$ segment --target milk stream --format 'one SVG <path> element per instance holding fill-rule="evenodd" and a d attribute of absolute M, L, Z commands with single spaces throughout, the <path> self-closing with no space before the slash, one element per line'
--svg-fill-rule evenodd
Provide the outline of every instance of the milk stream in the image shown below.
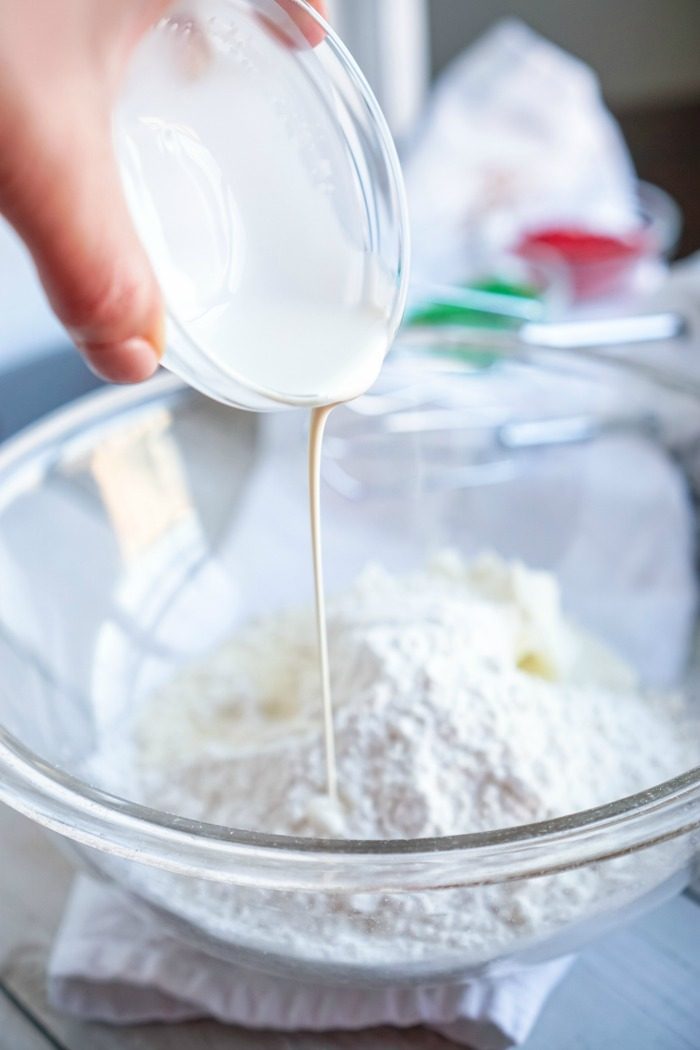
<path fill-rule="evenodd" d="M 320 469 L 323 437 L 328 416 L 335 406 L 331 405 L 314 409 L 311 414 L 308 455 L 310 524 L 313 564 L 316 619 L 319 656 L 319 668 L 322 696 L 326 767 L 326 784 L 328 796 L 334 803 L 337 799 L 337 779 L 332 697 L 330 679 L 323 570 L 320 510 Z"/>

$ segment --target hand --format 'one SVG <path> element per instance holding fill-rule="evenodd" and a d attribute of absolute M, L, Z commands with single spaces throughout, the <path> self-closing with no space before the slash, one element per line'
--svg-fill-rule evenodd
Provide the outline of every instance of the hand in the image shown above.
<path fill-rule="evenodd" d="M 159 289 L 128 213 L 112 148 L 111 113 L 128 59 L 139 38 L 166 12 L 171 0 L 0 0 L 0 209 L 26 243 L 53 308 L 94 371 L 113 382 L 135 382 L 151 376 L 163 351 L 163 313 Z M 298 14 L 299 26 L 313 45 L 321 38 L 318 29 L 306 14 Z M 324 0 L 310 0 L 323 14 Z"/>

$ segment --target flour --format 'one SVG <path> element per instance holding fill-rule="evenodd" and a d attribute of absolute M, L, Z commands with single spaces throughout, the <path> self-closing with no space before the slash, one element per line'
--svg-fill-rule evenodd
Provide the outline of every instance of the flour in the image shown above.
<path fill-rule="evenodd" d="M 469 563 L 445 551 L 420 571 L 398 579 L 376 565 L 367 568 L 351 588 L 328 603 L 328 623 L 338 781 L 338 804 L 327 799 L 315 629 L 312 613 L 288 613 L 247 628 L 202 664 L 182 673 L 149 701 L 134 728 L 129 761 L 121 771 L 142 802 L 170 812 L 235 827 L 285 834 L 394 839 L 485 831 L 561 816 L 637 792 L 677 774 L 699 761 L 695 734 L 687 733 L 687 717 L 678 699 L 641 693 L 628 666 L 563 616 L 555 578 L 487 555 Z M 636 895 L 663 877 L 663 855 L 653 851 L 558 875 L 518 883 L 390 896 L 286 893 L 198 882 L 144 869 L 137 889 L 225 940 L 311 957 L 405 962 L 452 950 L 478 958 L 599 909 L 611 894 Z"/>

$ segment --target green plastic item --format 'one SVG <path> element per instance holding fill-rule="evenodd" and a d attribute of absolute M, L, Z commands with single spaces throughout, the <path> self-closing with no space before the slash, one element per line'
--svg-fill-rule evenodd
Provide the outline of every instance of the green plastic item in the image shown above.
<path fill-rule="evenodd" d="M 408 327 L 421 326 L 441 327 L 445 326 L 510 330 L 517 328 L 522 323 L 520 319 L 493 312 L 489 312 L 455 304 L 427 302 L 409 312 L 405 322 Z M 541 295 L 533 286 L 511 282 L 497 277 L 489 277 L 460 286 L 466 289 L 489 293 L 503 297 L 541 301 Z M 457 347 L 446 349 L 443 345 L 433 347 L 425 347 L 427 351 L 458 359 L 473 368 L 480 370 L 491 366 L 498 360 L 498 356 L 489 350 L 476 347 Z"/>
<path fill-rule="evenodd" d="M 408 314 L 407 321 L 408 326 L 422 325 L 453 326 L 460 326 L 510 329 L 519 325 L 520 320 L 493 312 L 488 312 L 455 304 L 446 304 L 435 302 L 428 302 L 417 307 Z M 460 286 L 468 290 L 490 293 L 500 296 L 540 301 L 541 297 L 536 289 L 530 285 L 512 283 L 498 278 L 484 278 L 484 279 Z"/>

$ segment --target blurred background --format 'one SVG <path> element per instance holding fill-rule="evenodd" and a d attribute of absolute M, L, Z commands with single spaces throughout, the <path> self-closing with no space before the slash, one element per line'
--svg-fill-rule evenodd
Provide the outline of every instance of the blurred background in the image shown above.
<path fill-rule="evenodd" d="M 499 19 L 516 16 L 551 41 L 588 63 L 599 78 L 606 103 L 620 122 L 639 176 L 661 186 L 677 200 L 684 214 L 684 227 L 677 253 L 681 256 L 700 249 L 700 63 L 700 3 L 693 0 L 591 0 L 584 5 L 545 0 L 328 0 L 332 19 L 355 54 L 379 96 L 399 141 L 410 136 L 422 112 L 433 80 L 454 59 Z"/>
<path fill-rule="evenodd" d="M 585 62 L 600 81 L 605 103 L 618 123 L 638 177 L 666 191 L 681 209 L 682 228 L 668 252 L 676 259 L 700 250 L 700 66 L 700 2 L 694 0 L 591 0 L 585 5 L 542 0 L 329 0 L 330 17 L 361 65 L 379 96 L 408 167 L 411 196 L 428 229 L 434 227 L 432 208 L 446 138 L 424 138 L 427 125 L 433 134 L 440 122 L 429 106 L 435 82 L 499 20 L 516 18 L 544 38 Z M 0 401 L 0 439 L 36 414 L 94 383 L 79 363 L 62 355 L 50 376 L 45 370 L 40 384 L 27 363 L 68 348 L 66 338 L 46 306 L 26 254 L 7 227 L 0 224 L 0 372 L 3 377 Z M 448 100 L 443 99 L 442 119 L 449 105 L 454 106 L 469 76 L 472 102 L 479 74 L 473 61 L 467 74 L 452 77 Z M 492 48 L 486 86 L 495 100 L 506 72 L 497 70 L 499 48 Z M 473 136 L 482 142 L 484 125 L 494 129 L 487 134 L 498 144 L 503 129 L 496 124 L 487 125 L 471 124 Z M 453 156 L 451 171 L 445 166 L 444 181 L 453 188 L 460 172 Z M 535 122 L 543 101 L 532 97 L 530 117 Z M 555 134 L 546 147 L 556 159 L 561 152 Z M 503 201 L 500 212 L 501 228 L 510 202 Z M 418 235 L 418 255 L 430 270 Z M 456 213 L 440 218 L 448 226 Z M 541 179 L 539 193 L 544 197 L 546 186 Z M 454 139 L 461 133 L 455 122 Z M 470 102 L 461 100 L 466 113 Z M 567 162 L 574 164 L 575 150 Z"/>

